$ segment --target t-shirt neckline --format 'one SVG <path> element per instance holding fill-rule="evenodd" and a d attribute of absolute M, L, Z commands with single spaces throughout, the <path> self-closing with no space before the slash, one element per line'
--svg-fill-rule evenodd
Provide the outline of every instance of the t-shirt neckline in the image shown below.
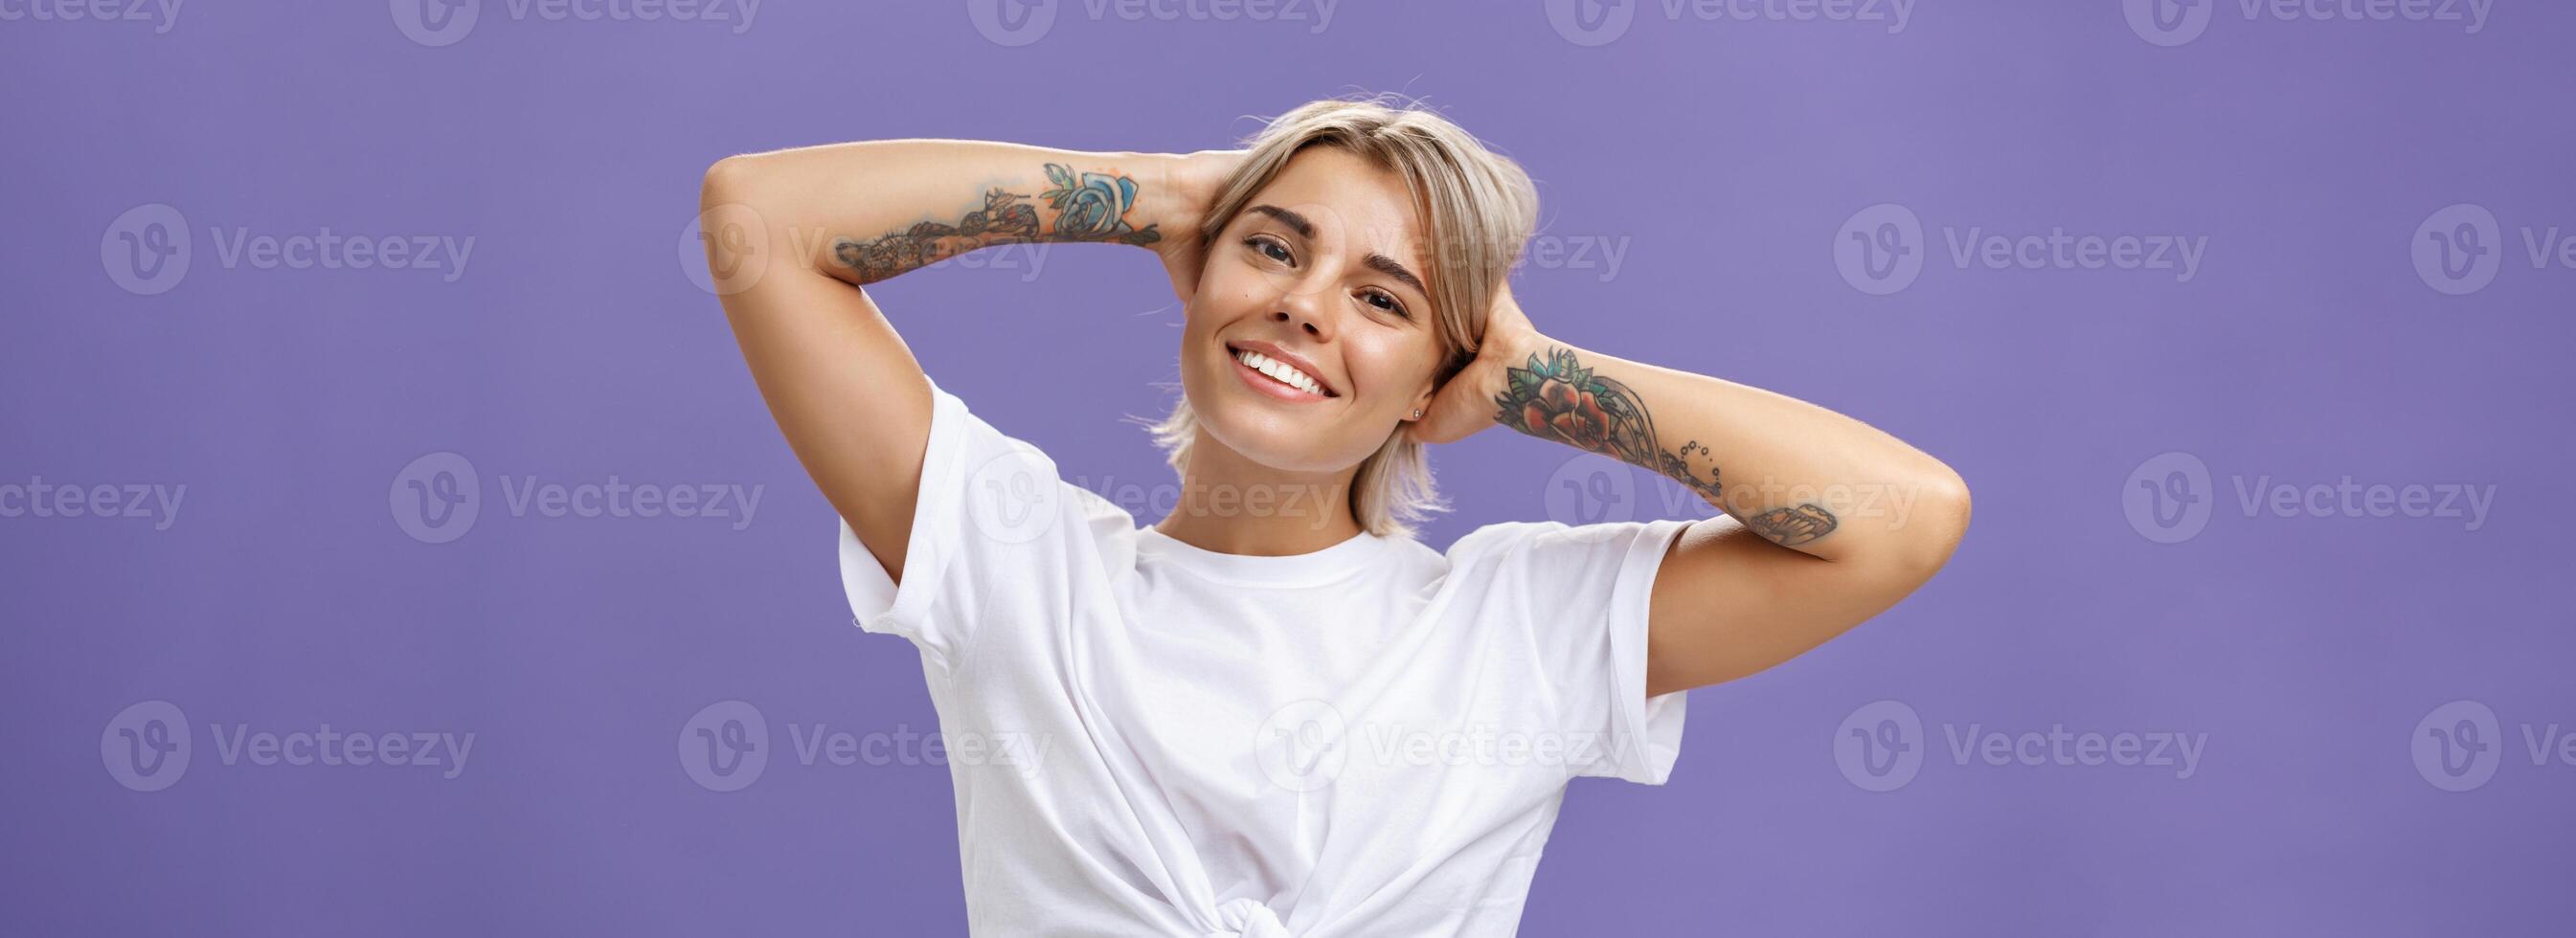
<path fill-rule="evenodd" d="M 1370 565 L 1387 547 L 1391 539 L 1365 531 L 1334 545 L 1304 554 L 1273 556 L 1246 555 L 1217 552 L 1180 541 L 1149 525 L 1140 527 L 1139 550 L 1196 575 L 1239 584 L 1266 586 L 1306 586 L 1329 582 Z"/>

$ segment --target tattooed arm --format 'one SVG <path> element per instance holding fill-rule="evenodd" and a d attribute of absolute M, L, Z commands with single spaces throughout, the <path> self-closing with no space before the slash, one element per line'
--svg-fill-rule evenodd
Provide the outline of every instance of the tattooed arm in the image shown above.
<path fill-rule="evenodd" d="M 1147 246 L 1163 256 L 1184 296 L 1196 266 L 1181 260 L 1195 245 L 1198 207 L 1228 166 L 1217 154 L 1086 153 L 994 142 L 943 140 L 887 140 L 810 147 L 726 158 L 709 169 L 702 186 L 700 222 L 714 284 L 756 383 L 791 447 L 819 488 L 894 579 L 900 580 L 933 406 L 928 384 L 910 350 L 862 287 L 969 251 L 1006 245 L 1087 242 Z"/>
<path fill-rule="evenodd" d="M 1446 442 L 1491 424 L 1625 461 L 1673 479 L 1723 512 L 1684 531 L 1663 561 L 1651 597 L 1647 692 L 1650 696 L 1725 681 L 1764 670 L 1815 647 L 1898 602 L 1944 565 L 1967 526 L 1971 506 L 1965 483 L 1944 463 L 1858 420 L 1800 400 L 1728 381 L 1609 356 L 1552 339 L 1534 329 L 1506 290 L 1498 300 L 1479 356 L 1442 393 L 1414 433 L 1428 442 Z"/>

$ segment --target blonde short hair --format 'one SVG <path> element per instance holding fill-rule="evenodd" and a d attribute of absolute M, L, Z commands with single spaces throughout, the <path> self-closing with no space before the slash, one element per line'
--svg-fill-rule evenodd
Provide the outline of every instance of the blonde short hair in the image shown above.
<path fill-rule="evenodd" d="M 1434 321 L 1444 354 L 1436 382 L 1443 385 L 1472 359 L 1481 342 L 1491 304 L 1536 226 L 1537 194 L 1525 170 L 1420 102 L 1389 95 L 1317 100 L 1276 117 L 1244 142 L 1248 156 L 1215 197 L 1196 235 L 1205 249 L 1301 149 L 1316 145 L 1339 146 L 1402 177 L 1428 230 L 1421 245 Z M 1413 524 L 1449 507 L 1437 492 L 1423 445 L 1405 439 L 1401 426 L 1356 470 L 1349 494 L 1353 516 L 1363 529 L 1381 536 L 1413 536 Z M 1168 416 L 1149 430 L 1176 473 L 1185 469 L 1198 425 L 1185 393 Z"/>

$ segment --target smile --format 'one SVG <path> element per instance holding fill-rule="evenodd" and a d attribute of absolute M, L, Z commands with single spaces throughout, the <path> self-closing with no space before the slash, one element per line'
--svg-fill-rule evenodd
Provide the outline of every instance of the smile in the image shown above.
<path fill-rule="evenodd" d="M 1337 396 L 1316 379 L 1292 365 L 1251 350 L 1229 346 L 1229 350 L 1238 366 L 1236 372 L 1257 389 L 1286 400 L 1315 401 Z"/>

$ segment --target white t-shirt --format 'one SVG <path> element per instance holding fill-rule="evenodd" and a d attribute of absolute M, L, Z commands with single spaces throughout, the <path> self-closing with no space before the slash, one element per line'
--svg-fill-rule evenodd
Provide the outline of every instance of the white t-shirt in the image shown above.
<path fill-rule="evenodd" d="M 1662 785 L 1678 753 L 1686 694 L 1644 695 L 1649 592 L 1662 555 L 1684 520 L 1587 525 L 1507 522 L 1478 529 L 1441 554 L 1412 539 L 1362 535 L 1310 554 L 1267 558 L 1205 551 L 1139 525 L 1127 511 L 1067 481 L 1034 446 L 1003 435 L 934 383 L 935 404 L 903 580 L 899 589 L 844 523 L 838 552 L 844 587 L 861 628 L 910 638 L 919 651 L 952 770 L 969 925 L 976 935 L 1511 936 L 1570 778 L 1591 774 Z"/>

